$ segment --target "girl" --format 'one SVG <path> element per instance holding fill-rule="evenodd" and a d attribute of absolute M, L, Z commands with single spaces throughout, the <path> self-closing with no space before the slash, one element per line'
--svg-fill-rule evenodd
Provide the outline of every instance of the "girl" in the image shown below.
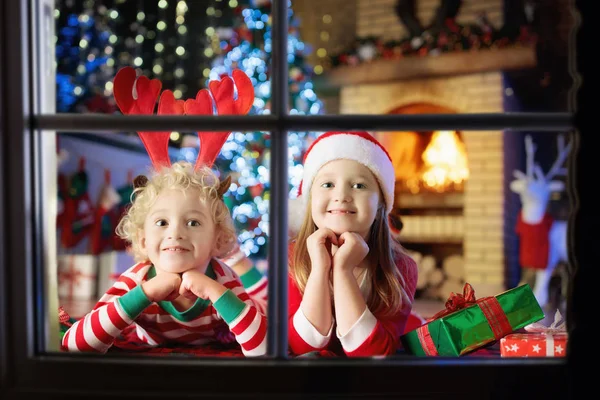
<path fill-rule="evenodd" d="M 217 258 L 229 253 L 234 246 L 236 237 L 231 217 L 222 197 L 229 187 L 230 179 L 221 182 L 208 166 L 197 168 L 186 162 L 180 162 L 156 172 L 150 180 L 137 178 L 131 207 L 117 227 L 118 235 L 132 243 L 132 249 L 138 263 L 123 273 L 117 281 L 100 299 L 92 311 L 76 323 L 65 333 L 62 343 L 64 348 L 71 351 L 106 352 L 125 328 L 133 325 L 140 341 L 151 346 L 170 344 L 199 345 L 216 341 L 228 342 L 229 332 L 233 333 L 245 356 L 260 356 L 266 353 L 266 319 L 245 291 L 238 275 Z"/>
<path fill-rule="evenodd" d="M 314 352 L 323 352 L 351 356 L 393 355 L 400 347 L 399 338 L 403 333 L 412 308 L 417 279 L 417 265 L 391 237 L 387 218 L 393 206 L 395 177 L 391 158 L 378 141 L 366 132 L 328 132 L 316 139 L 307 151 L 304 160 L 304 173 L 297 202 L 304 217 L 295 239 L 291 241 L 289 251 L 289 341 L 291 352 L 298 355 Z"/>

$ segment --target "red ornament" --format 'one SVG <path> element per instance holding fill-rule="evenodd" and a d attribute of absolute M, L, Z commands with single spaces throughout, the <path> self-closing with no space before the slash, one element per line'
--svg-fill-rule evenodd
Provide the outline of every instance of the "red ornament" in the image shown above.
<path fill-rule="evenodd" d="M 248 226 L 249 230 L 253 230 L 257 228 L 259 224 L 260 220 L 261 219 L 249 219 L 248 222 Z"/>
<path fill-rule="evenodd" d="M 256 197 L 261 196 L 263 192 L 264 188 L 264 186 L 260 183 L 253 186 L 249 187 L 249 191 L 253 198 Z"/>

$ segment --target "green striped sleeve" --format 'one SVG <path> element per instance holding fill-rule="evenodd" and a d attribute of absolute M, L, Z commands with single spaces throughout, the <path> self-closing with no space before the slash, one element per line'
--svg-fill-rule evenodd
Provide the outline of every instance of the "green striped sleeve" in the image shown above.
<path fill-rule="evenodd" d="M 151 303 L 143 291 L 140 284 L 133 289 L 117 299 L 117 300 L 121 306 L 130 318 L 134 319 L 146 309 Z"/>
<path fill-rule="evenodd" d="M 219 313 L 223 318 L 228 325 L 239 316 L 247 305 L 241 300 L 228 288 L 213 304 L 214 307 Z"/>
<path fill-rule="evenodd" d="M 253 286 L 254 285 L 260 280 L 263 278 L 263 274 L 254 266 L 248 271 L 240 276 L 241 281 L 245 289 Z"/>

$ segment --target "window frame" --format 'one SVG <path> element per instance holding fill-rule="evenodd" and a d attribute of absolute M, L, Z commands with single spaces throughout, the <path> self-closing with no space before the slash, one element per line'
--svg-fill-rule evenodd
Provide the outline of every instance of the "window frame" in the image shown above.
<path fill-rule="evenodd" d="M 287 335 L 287 189 L 287 131 L 340 129 L 361 130 L 458 129 L 462 130 L 533 129 L 540 131 L 572 130 L 574 126 L 573 113 L 531 113 L 394 116 L 353 115 L 299 116 L 287 115 L 287 68 L 283 68 L 287 43 L 287 0 L 273 0 L 272 114 L 268 116 L 195 117 L 66 115 L 40 115 L 39 108 L 38 72 L 33 66 L 37 49 L 33 35 L 33 9 L 41 0 L 13 0 L 0 3 L 0 93 L 0 183 L 4 189 L 0 202 L 0 289 L 4 293 L 0 297 L 0 392 L 18 398 L 34 393 L 51 393 L 62 398 L 79 398 L 83 395 L 163 397 L 162 391 L 171 388 L 174 396 L 194 394 L 227 396 L 262 395 L 338 394 L 346 397 L 370 395 L 400 395 L 447 399 L 449 395 L 460 395 L 464 398 L 482 398 L 486 396 L 534 397 L 565 395 L 574 377 L 567 372 L 583 354 L 581 335 L 586 324 L 581 297 L 577 297 L 577 310 L 573 301 L 590 270 L 591 252 L 575 241 L 591 226 L 582 217 L 584 211 L 591 212 L 593 205 L 581 201 L 581 184 L 579 180 L 586 172 L 580 166 L 582 152 L 569 160 L 569 191 L 577 206 L 570 219 L 570 257 L 577 272 L 570 283 L 569 314 L 569 355 L 564 359 L 423 358 L 404 356 L 382 359 L 349 360 L 345 359 L 285 359 Z M 259 130 L 272 132 L 272 156 L 270 213 L 277 216 L 270 221 L 269 272 L 269 297 L 280 301 L 269 301 L 269 352 L 275 356 L 267 359 L 191 359 L 105 355 L 41 353 L 38 332 L 43 323 L 44 295 L 40 222 L 34 216 L 43 206 L 38 192 L 41 155 L 40 130 L 81 131 L 160 130 L 162 126 L 182 130 L 200 126 L 208 130 Z M 583 136 L 581 129 L 575 132 L 577 150 L 582 150 Z M 159 372 L 162 379 L 150 379 Z"/>

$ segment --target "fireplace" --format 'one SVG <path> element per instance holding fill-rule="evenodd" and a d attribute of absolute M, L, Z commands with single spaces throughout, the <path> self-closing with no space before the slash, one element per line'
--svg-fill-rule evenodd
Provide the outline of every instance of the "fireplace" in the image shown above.
<path fill-rule="evenodd" d="M 468 178 L 449 190 L 438 192 L 420 189 L 412 192 L 404 180 L 398 179 L 395 212 L 399 213 L 404 225 L 399 240 L 410 250 L 418 251 L 423 257 L 434 256 L 437 269 L 452 268 L 452 272 L 444 271 L 443 278 L 454 277 L 454 285 L 437 288 L 446 296 L 448 292 L 462 289 L 461 282 L 468 281 L 476 289 L 478 296 L 494 295 L 506 288 L 507 267 L 518 270 L 516 255 L 518 243 L 514 240 L 514 226 L 519 207 L 518 202 L 509 200 L 512 195 L 508 186 L 512 171 L 517 167 L 517 158 L 509 149 L 521 139 L 513 135 L 504 135 L 502 131 L 454 131 L 466 153 Z M 500 50 L 487 54 L 447 55 L 451 57 L 464 57 L 460 70 L 453 74 L 447 70 L 440 76 L 405 75 L 397 76 L 397 72 L 379 74 L 377 62 L 369 65 L 369 76 L 379 76 L 380 82 L 364 79 L 355 71 L 345 75 L 340 69 L 328 76 L 339 88 L 340 114 L 488 113 L 504 113 L 503 96 L 511 91 L 504 83 L 502 69 L 507 66 L 501 62 L 490 65 L 484 70 L 469 71 L 465 66 L 471 64 L 469 57 L 492 57 L 511 60 L 511 68 L 517 68 L 516 58 L 522 61 L 520 65 L 527 69 L 535 59 L 532 49 L 504 49 L 505 55 Z M 398 162 L 403 158 L 420 158 L 418 148 L 425 150 L 427 141 L 437 132 L 406 132 L 398 133 L 380 132 L 375 134 Z M 413 168 L 399 171 L 399 175 L 416 173 L 420 166 L 414 163 Z M 438 61 L 426 60 L 429 65 L 434 62 L 445 63 L 444 55 L 436 57 Z M 430 258 L 425 258 L 425 269 L 431 262 Z M 407 60 L 400 60 L 395 71 Z"/>

